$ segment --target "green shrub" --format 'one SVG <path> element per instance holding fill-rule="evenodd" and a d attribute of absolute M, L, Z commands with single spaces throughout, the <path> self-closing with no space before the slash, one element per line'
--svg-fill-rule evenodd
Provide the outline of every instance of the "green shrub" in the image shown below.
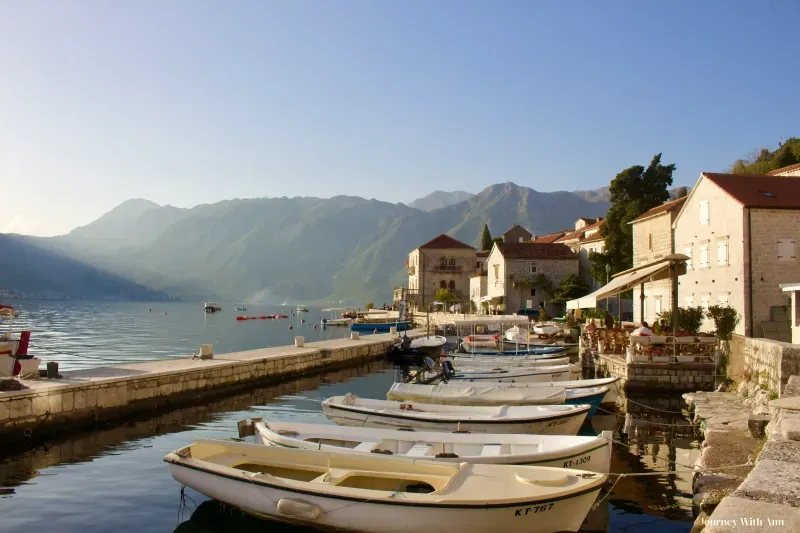
<path fill-rule="evenodd" d="M 696 307 L 678 308 L 678 313 L 677 324 L 678 330 L 687 332 L 692 335 L 698 335 L 706 314 L 705 310 L 701 305 Z M 673 320 L 672 311 L 668 310 L 659 313 L 658 317 L 665 320 L 669 328 L 672 329 Z"/>
<path fill-rule="evenodd" d="M 721 340 L 730 340 L 733 333 L 741 318 L 738 312 L 733 308 L 726 306 L 717 306 L 710 306 L 706 316 L 715 322 L 716 336 Z"/>

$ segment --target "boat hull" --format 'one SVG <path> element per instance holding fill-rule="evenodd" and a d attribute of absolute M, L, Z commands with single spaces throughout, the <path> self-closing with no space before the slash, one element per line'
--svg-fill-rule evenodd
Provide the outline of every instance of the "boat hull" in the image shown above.
<path fill-rule="evenodd" d="M 382 448 L 386 447 L 386 439 L 411 439 L 416 443 L 430 443 L 435 451 L 441 448 L 443 442 L 446 449 L 458 457 L 432 455 L 412 458 L 455 463 L 466 462 L 473 464 L 517 465 L 529 465 L 579 469 L 606 474 L 610 468 L 613 432 L 607 431 L 595 438 L 584 437 L 503 435 L 481 434 L 459 434 L 439 432 L 401 432 L 397 430 L 344 427 L 334 427 L 330 438 L 375 441 Z M 289 437 L 265 429 L 265 422 L 254 422 L 254 441 L 262 445 L 327 451 L 339 453 L 368 454 L 372 452 L 359 450 L 350 447 L 333 445 Z M 464 454 L 459 446 L 481 443 L 501 444 L 507 438 L 537 438 L 546 450 L 529 453 L 473 455 Z M 582 439 L 578 444 L 572 443 L 559 447 L 561 439 Z M 393 453 L 398 457 L 413 457 L 400 453 Z M 320 438 L 325 438 L 323 431 Z"/>
<path fill-rule="evenodd" d="M 405 331 L 409 329 L 410 323 L 407 321 L 400 321 L 402 322 L 379 323 L 364 323 L 354 322 L 350 324 L 350 330 L 355 331 L 373 332 L 376 330 L 380 333 L 388 333 L 392 327 L 397 327 L 397 331 Z"/>
<path fill-rule="evenodd" d="M 595 379 L 571 380 L 550 384 L 542 382 L 539 383 L 533 382 L 526 383 L 522 382 L 517 382 L 507 383 L 506 386 L 515 387 L 525 387 L 529 386 L 534 387 L 545 386 L 543 387 L 552 386 L 563 387 L 567 389 L 576 389 L 597 387 L 604 386 L 608 388 L 608 391 L 602 399 L 601 404 L 615 404 L 619 396 L 620 387 L 621 387 L 619 378 L 597 378 Z"/>
<path fill-rule="evenodd" d="M 455 415 L 452 420 L 430 420 L 413 418 L 413 415 L 401 416 L 373 411 L 368 412 L 350 409 L 344 406 L 323 403 L 323 413 L 332 421 L 343 426 L 390 428 L 408 428 L 416 430 L 447 431 L 467 431 L 481 433 L 522 433 L 546 435 L 576 435 L 586 418 L 587 411 L 554 415 L 549 418 L 542 418 L 520 421 L 460 420 Z"/>
<path fill-rule="evenodd" d="M 440 533 L 444 524 L 448 530 L 466 533 L 481 533 L 495 529 L 500 523 L 504 532 L 521 533 L 553 533 L 561 531 L 578 531 L 600 491 L 599 485 L 579 493 L 557 498 L 543 498 L 521 504 L 517 503 L 480 506 L 458 505 L 404 505 L 400 498 L 392 502 L 349 500 L 273 486 L 253 479 L 234 478 L 171 463 L 168 470 L 175 480 L 207 496 L 235 507 L 255 516 L 297 525 L 310 526 L 321 530 L 378 533 Z M 278 510 L 280 501 L 315 506 L 322 512 L 316 519 L 284 513 Z"/>
<path fill-rule="evenodd" d="M 541 372 L 535 367 L 529 372 L 509 372 L 505 374 L 501 372 L 471 373 L 464 373 L 460 374 L 457 369 L 455 375 L 447 378 L 450 381 L 461 382 L 484 383 L 514 383 L 537 382 L 557 382 L 570 380 L 572 376 L 571 366 L 567 365 L 562 369 L 558 370 Z"/>

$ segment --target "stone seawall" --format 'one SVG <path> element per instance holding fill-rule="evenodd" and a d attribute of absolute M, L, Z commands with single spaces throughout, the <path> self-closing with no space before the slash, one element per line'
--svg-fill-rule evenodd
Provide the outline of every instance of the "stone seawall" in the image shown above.
<path fill-rule="evenodd" d="M 711 390 L 714 386 L 715 365 L 711 363 L 627 363 L 625 359 L 619 355 L 597 354 L 595 361 L 598 376 L 616 376 L 621 378 L 625 391 L 670 391 L 683 392 L 701 390 Z"/>
<path fill-rule="evenodd" d="M 207 396 L 222 394 L 247 387 L 275 382 L 308 373 L 353 365 L 382 357 L 394 341 L 392 334 L 366 336 L 356 340 L 347 339 L 310 343 L 303 347 L 288 346 L 217 355 L 212 359 L 178 359 L 109 366 L 63 373 L 63 379 L 25 381 L 30 388 L 24 390 L 0 393 L 0 443 L 76 427 L 89 426 L 104 421 L 122 418 L 135 413 L 152 411 L 165 404 L 186 405 Z"/>
<path fill-rule="evenodd" d="M 739 382 L 748 381 L 780 396 L 783 392 L 789 379 L 793 375 L 800 375 L 800 345 L 760 338 L 747 338 L 736 335 L 730 343 L 731 353 L 728 368 L 728 376 L 735 381 Z"/>

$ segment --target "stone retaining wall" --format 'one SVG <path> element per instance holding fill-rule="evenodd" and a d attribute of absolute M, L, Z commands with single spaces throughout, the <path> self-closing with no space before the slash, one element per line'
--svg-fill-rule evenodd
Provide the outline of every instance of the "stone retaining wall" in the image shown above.
<path fill-rule="evenodd" d="M 33 389 L 3 393 L 0 397 L 0 441 L 18 440 L 36 432 L 37 436 L 43 433 L 69 427 L 90 425 L 100 421 L 118 418 L 134 412 L 149 411 L 167 403 L 181 404 L 194 401 L 208 394 L 271 382 L 310 372 L 356 364 L 384 356 L 392 341 L 364 341 L 363 345 L 332 348 L 322 346 L 299 354 L 276 355 L 242 361 L 223 361 L 212 359 L 199 367 L 161 372 L 138 372 L 131 375 L 60 385 L 39 390 Z"/>
<path fill-rule="evenodd" d="M 769 392 L 773 391 L 781 395 L 791 375 L 800 375 L 800 345 L 760 338 L 747 338 L 735 335 L 730 344 L 731 350 L 730 361 L 728 367 L 728 376 L 737 382 L 748 381 L 757 385 L 766 387 Z"/>
<path fill-rule="evenodd" d="M 625 390 L 638 390 L 681 391 L 712 390 L 714 386 L 715 365 L 711 363 L 628 363 L 619 355 L 597 354 L 596 365 L 598 375 L 621 377 Z"/>

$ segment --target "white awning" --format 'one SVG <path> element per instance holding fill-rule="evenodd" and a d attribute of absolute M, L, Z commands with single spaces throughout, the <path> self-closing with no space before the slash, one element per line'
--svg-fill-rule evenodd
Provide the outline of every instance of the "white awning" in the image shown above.
<path fill-rule="evenodd" d="M 506 325 L 515 324 L 528 324 L 529 320 L 527 317 L 514 315 L 493 315 L 489 316 L 471 319 L 457 320 L 453 322 L 456 327 L 467 327 L 477 325 L 481 325 L 502 324 Z"/>
<path fill-rule="evenodd" d="M 575 309 L 596 308 L 598 301 L 631 289 L 640 284 L 669 278 L 670 264 L 674 262 L 682 262 L 690 258 L 681 254 L 669 255 L 664 260 L 628 270 L 618 274 L 607 284 L 596 291 L 580 298 L 567 302 L 567 309 Z M 679 271 L 679 275 L 685 272 Z"/>
<path fill-rule="evenodd" d="M 479 302 L 483 303 L 484 302 L 489 302 L 495 298 L 496 297 L 488 296 L 484 296 L 479 299 Z"/>

